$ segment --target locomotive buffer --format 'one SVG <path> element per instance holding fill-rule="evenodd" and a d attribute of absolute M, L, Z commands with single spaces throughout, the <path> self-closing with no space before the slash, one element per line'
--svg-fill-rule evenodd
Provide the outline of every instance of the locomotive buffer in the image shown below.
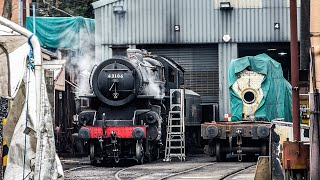
<path fill-rule="evenodd" d="M 184 109 L 184 89 L 170 89 L 170 108 L 168 120 L 167 125 L 167 135 L 166 140 L 165 155 L 165 159 L 162 161 L 171 161 L 171 158 L 176 157 L 180 159 L 181 161 L 185 161 L 185 138 Z"/>

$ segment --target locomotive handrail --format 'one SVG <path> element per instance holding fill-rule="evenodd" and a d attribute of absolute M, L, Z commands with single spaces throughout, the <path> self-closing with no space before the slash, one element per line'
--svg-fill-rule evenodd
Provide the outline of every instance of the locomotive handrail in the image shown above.
<path fill-rule="evenodd" d="M 133 125 L 135 125 L 136 115 L 141 115 L 139 114 L 147 113 L 151 111 L 151 109 L 138 109 L 140 110 L 135 110 L 134 113 L 132 120 L 133 121 Z"/>
<path fill-rule="evenodd" d="M 156 96 L 150 95 L 138 95 L 137 98 L 154 98 Z"/>
<path fill-rule="evenodd" d="M 92 68 L 90 74 L 89 79 L 89 83 L 90 89 L 93 89 L 92 84 L 92 79 L 93 71 L 96 69 L 97 65 L 96 63 Z"/>

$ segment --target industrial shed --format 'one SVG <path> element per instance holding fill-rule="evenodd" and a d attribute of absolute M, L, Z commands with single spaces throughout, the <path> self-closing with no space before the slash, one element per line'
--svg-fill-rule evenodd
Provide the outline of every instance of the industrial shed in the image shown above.
<path fill-rule="evenodd" d="M 198 92 L 202 97 L 202 104 L 211 104 L 218 103 L 220 119 L 226 113 L 230 113 L 229 98 L 227 83 L 227 71 L 231 59 L 251 55 L 256 55 L 260 53 L 266 53 L 281 63 L 284 70 L 284 76 L 288 79 L 290 75 L 290 33 L 289 0 L 101 0 L 93 3 L 96 21 L 95 44 L 96 61 L 99 62 L 111 57 L 112 51 L 109 46 L 115 44 L 126 44 L 133 48 L 144 48 L 153 53 L 170 57 L 186 68 L 186 87 Z M 298 2 L 298 17 L 300 13 L 300 2 Z M 298 18 L 298 28 L 300 23 Z"/>

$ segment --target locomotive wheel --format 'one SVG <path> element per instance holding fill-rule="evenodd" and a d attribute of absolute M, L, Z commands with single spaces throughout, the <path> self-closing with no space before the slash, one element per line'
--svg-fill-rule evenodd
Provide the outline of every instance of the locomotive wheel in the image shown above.
<path fill-rule="evenodd" d="M 90 159 L 91 165 L 97 165 L 97 160 L 95 156 L 95 149 L 94 142 L 90 142 Z"/>
<path fill-rule="evenodd" d="M 225 161 L 226 159 L 226 154 L 223 152 L 221 142 L 216 142 L 215 148 L 216 150 L 216 159 L 218 162 Z"/>
<path fill-rule="evenodd" d="M 136 155 L 137 163 L 139 164 L 143 164 L 143 158 L 144 160 L 143 153 L 143 148 L 142 143 L 141 141 L 137 141 L 136 146 Z"/>

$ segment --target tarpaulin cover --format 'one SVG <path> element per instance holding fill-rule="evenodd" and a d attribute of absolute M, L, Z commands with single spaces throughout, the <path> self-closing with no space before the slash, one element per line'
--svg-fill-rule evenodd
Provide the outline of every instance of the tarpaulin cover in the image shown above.
<path fill-rule="evenodd" d="M 94 40 L 95 20 L 81 17 L 36 17 L 36 35 L 40 41 L 41 47 L 52 48 L 62 48 L 79 49 L 83 46 L 87 46 L 89 44 L 94 44 Z M 33 17 L 27 17 L 26 22 L 26 27 L 29 31 L 33 32 Z"/>
<path fill-rule="evenodd" d="M 6 123 L 3 128 L 3 140 L 6 140 L 9 148 L 7 159 L 6 169 L 3 180 L 30 179 L 46 179 L 59 180 L 64 178 L 62 166 L 59 158 L 56 153 L 53 128 L 53 121 L 51 111 L 51 107 L 48 99 L 48 95 L 45 86 L 45 81 L 43 69 L 38 66 L 33 70 L 27 68 L 27 57 L 29 53 L 30 47 L 26 42 L 27 38 L 13 31 L 12 29 L 4 28 L 0 24 L 0 30 L 5 30 L 0 32 L 0 42 L 2 51 L 0 51 L 0 83 L 7 83 L 7 86 L 1 86 L 0 91 L 0 96 L 10 98 L 10 105 L 9 112 Z M 37 85 L 40 79 L 44 90 L 41 90 L 41 96 L 37 96 L 40 89 Z M 41 53 L 39 47 L 39 51 L 33 51 L 36 60 L 36 52 Z M 40 100 L 40 109 L 37 105 L 38 100 Z M 41 71 L 37 76 L 35 73 Z"/>
<path fill-rule="evenodd" d="M 7 98 L 14 97 L 16 92 L 19 87 L 21 79 L 24 73 L 23 69 L 25 65 L 21 63 L 20 64 L 18 60 L 9 62 L 9 58 L 10 59 L 27 58 L 27 54 L 20 53 L 24 51 L 28 52 L 29 46 L 25 43 L 27 42 L 27 38 L 13 31 L 9 28 L 3 25 L 0 25 L 0 82 L 0 96 Z M 12 67 L 19 69 L 20 70 L 14 73 L 8 70 Z M 17 48 L 22 46 L 23 44 L 23 48 Z"/>
<path fill-rule="evenodd" d="M 292 112 L 292 89 L 290 83 L 283 77 L 283 73 L 282 69 L 281 64 L 274 60 L 266 54 L 262 54 L 255 56 L 249 56 L 232 60 L 229 67 L 228 74 L 228 84 L 230 96 L 230 102 L 232 117 L 231 121 L 238 121 L 242 120 L 242 100 L 240 96 L 232 90 L 232 85 L 236 82 L 237 78 L 237 74 L 246 69 L 250 69 L 250 70 L 266 75 L 261 85 L 263 92 L 263 98 L 260 103 L 254 115 L 256 119 L 259 118 L 263 118 L 268 121 L 278 118 L 283 118 L 287 121 L 291 122 Z"/>

